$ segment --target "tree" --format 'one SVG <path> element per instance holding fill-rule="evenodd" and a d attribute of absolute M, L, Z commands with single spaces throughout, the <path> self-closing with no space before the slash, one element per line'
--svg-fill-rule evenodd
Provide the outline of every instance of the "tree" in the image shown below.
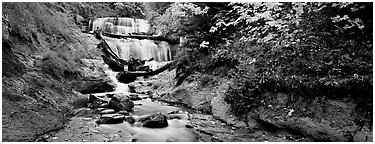
<path fill-rule="evenodd" d="M 110 4 L 110 5 L 116 12 L 116 16 L 119 17 L 125 17 L 138 18 L 142 19 L 145 18 L 145 13 L 143 12 L 144 7 L 144 3 L 138 2 L 115 2 Z"/>

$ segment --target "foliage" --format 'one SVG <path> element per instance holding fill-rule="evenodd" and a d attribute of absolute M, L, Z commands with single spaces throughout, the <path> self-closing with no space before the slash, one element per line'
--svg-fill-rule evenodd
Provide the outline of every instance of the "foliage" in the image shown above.
<path fill-rule="evenodd" d="M 156 26 L 156 33 L 160 33 L 162 35 L 166 35 L 172 38 L 173 39 L 179 38 L 181 36 L 188 36 L 194 34 L 194 37 L 202 37 L 198 28 L 203 24 L 199 22 L 207 12 L 208 8 L 208 7 L 201 8 L 194 4 L 190 3 L 173 3 L 166 9 L 164 14 L 159 16 L 160 17 L 155 18 L 153 25 Z"/>
<path fill-rule="evenodd" d="M 252 3 L 174 3 L 163 9 L 164 13 L 159 12 L 153 16 L 153 24 L 157 26 L 160 34 L 175 38 L 186 37 L 176 57 L 177 71 L 177 77 L 179 84 L 191 73 L 197 72 L 209 74 L 217 74 L 235 79 L 235 83 L 227 94 L 226 101 L 230 103 L 235 113 L 239 116 L 257 107 L 262 106 L 263 92 L 286 93 L 308 99 L 313 99 L 317 97 L 324 97 L 332 99 L 347 97 L 352 97 L 358 104 L 357 110 L 361 111 L 367 119 L 371 119 L 372 107 L 372 3 L 332 2 L 328 3 L 318 2 L 259 2 Z"/>
<path fill-rule="evenodd" d="M 256 108 L 263 99 L 259 96 L 264 92 L 281 92 L 306 98 L 325 97 L 333 99 L 347 97 L 352 97 L 360 104 L 356 109 L 362 109 L 366 114 L 366 119 L 371 119 L 372 109 L 372 104 L 367 101 L 372 101 L 372 34 L 368 32 L 372 27 L 372 19 L 362 14 L 372 10 L 372 3 L 232 3 L 233 9 L 227 18 L 219 19 L 214 27 L 209 30 L 213 33 L 222 33 L 227 32 L 226 28 L 234 26 L 238 29 L 236 35 L 239 41 L 234 42 L 239 52 L 232 50 L 241 59 L 241 63 L 251 63 L 252 59 L 247 57 L 255 58 L 254 67 L 248 66 L 240 67 L 251 73 L 244 74 L 238 71 L 233 75 L 241 74 L 237 81 L 237 85 L 229 92 L 226 100 L 231 103 L 237 114 L 246 113 L 244 107 Z M 240 55 L 244 52 L 249 55 Z"/>
<path fill-rule="evenodd" d="M 112 3 L 110 4 L 111 8 L 113 8 L 115 12 L 117 18 L 118 17 L 125 17 L 140 18 L 144 18 L 145 15 L 143 11 L 144 7 L 144 3 L 138 2 L 115 2 L 117 3 Z"/>
<path fill-rule="evenodd" d="M 124 17 L 139 18 L 143 18 L 145 17 L 144 10 L 144 3 L 138 2 L 80 2 L 76 3 L 62 3 L 63 7 L 68 7 L 72 6 L 72 13 L 76 15 L 73 16 L 79 15 L 83 17 L 85 19 L 94 19 L 98 17 Z"/>
<path fill-rule="evenodd" d="M 145 18 L 150 22 L 152 26 L 153 32 L 155 32 L 156 28 L 156 21 L 158 18 L 159 17 L 165 13 L 165 10 L 173 3 L 167 2 L 146 2 L 144 8 L 145 14 Z"/>

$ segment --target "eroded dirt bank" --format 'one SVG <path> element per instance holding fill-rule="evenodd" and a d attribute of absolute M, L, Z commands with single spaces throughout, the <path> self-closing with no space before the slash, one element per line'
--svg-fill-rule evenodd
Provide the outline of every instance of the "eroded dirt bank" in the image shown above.
<path fill-rule="evenodd" d="M 110 91 L 114 88 L 104 76 L 105 72 L 84 59 L 100 59 L 100 50 L 96 50 L 96 44 L 100 42 L 92 36 L 82 33 L 77 24 L 82 22 L 82 17 L 78 14 L 79 8 L 79 4 L 75 3 L 2 3 L 2 98 L 2 141 L 35 141 L 39 135 L 61 129 L 71 116 L 73 108 L 71 102 L 78 97 L 78 91 L 82 92 L 95 91 Z M 102 87 L 94 87 L 98 85 Z"/>

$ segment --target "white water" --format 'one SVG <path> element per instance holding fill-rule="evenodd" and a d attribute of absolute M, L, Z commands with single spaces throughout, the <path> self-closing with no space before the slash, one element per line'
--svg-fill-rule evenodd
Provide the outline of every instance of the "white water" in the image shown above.
<path fill-rule="evenodd" d="M 129 54 L 131 54 L 134 58 L 138 58 L 142 60 L 147 60 L 153 57 L 155 61 L 168 61 L 172 60 L 171 50 L 170 49 L 170 45 L 166 42 L 162 41 L 160 42 L 156 42 L 152 40 L 143 39 L 145 40 L 132 39 L 128 38 L 129 39 L 118 39 L 114 38 L 104 37 L 108 44 L 111 48 L 120 58 L 125 60 L 129 60 Z"/>
<path fill-rule="evenodd" d="M 136 126 L 133 126 L 126 122 L 118 124 L 104 124 L 100 125 L 101 131 L 118 131 L 120 130 L 131 134 L 132 139 L 134 139 L 138 142 L 165 142 L 169 141 L 180 142 L 190 142 L 197 141 L 196 137 L 190 130 L 185 127 L 185 124 L 188 122 L 187 117 L 185 114 L 185 118 L 179 119 L 174 119 L 168 120 L 169 126 L 164 128 L 148 128 Z M 136 120 L 141 116 L 160 112 L 165 114 L 172 111 L 179 110 L 181 109 L 177 107 L 163 105 L 152 101 L 149 98 L 133 102 L 136 104 L 142 104 L 140 105 L 135 105 L 131 114 Z M 129 93 L 128 84 L 124 84 L 119 82 L 116 78 L 118 72 L 114 72 L 108 69 L 108 66 L 104 66 L 106 67 L 106 73 L 116 86 L 114 92 L 100 93 L 92 94 L 98 96 L 103 96 L 108 94 L 125 93 L 123 94 Z M 157 68 L 168 62 L 164 62 L 158 63 L 154 62 L 152 67 Z"/>
<path fill-rule="evenodd" d="M 121 35 L 126 35 L 134 33 L 149 33 L 150 29 L 150 25 L 147 20 L 139 19 L 128 18 L 122 17 L 124 18 L 109 17 L 105 17 L 107 18 L 98 18 L 92 21 L 90 21 L 89 27 L 89 31 L 92 33 L 94 30 L 98 28 L 105 32 L 112 34 Z"/>
<path fill-rule="evenodd" d="M 111 38 L 103 36 L 103 37 L 107 42 L 112 50 L 122 59 L 129 60 L 129 54 L 136 58 L 143 60 L 147 60 L 153 57 L 157 61 L 168 61 L 172 60 L 171 49 L 170 51 L 170 46 L 167 42 L 161 41 L 156 41 L 145 39 L 141 40 L 128 38 L 129 39 L 123 39 Z M 147 34 L 150 30 L 150 23 L 146 20 L 141 19 L 125 18 L 107 17 L 105 18 L 98 18 L 94 20 L 90 21 L 89 28 L 88 28 L 91 33 L 98 28 L 107 33 L 118 35 L 128 35 L 134 33 L 143 33 Z"/>

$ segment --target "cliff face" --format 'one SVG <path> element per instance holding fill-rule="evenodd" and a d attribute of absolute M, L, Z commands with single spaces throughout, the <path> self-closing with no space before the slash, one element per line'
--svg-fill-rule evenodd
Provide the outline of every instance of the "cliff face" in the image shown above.
<path fill-rule="evenodd" d="M 77 23 L 82 23 L 82 16 L 79 15 L 79 3 L 3 3 L 2 8 L 2 102 L 2 141 L 34 141 L 40 135 L 44 133 L 62 128 L 70 114 L 72 100 L 78 96 L 72 87 L 75 83 L 84 81 L 90 79 L 98 79 L 98 77 L 88 77 L 83 74 L 85 65 L 81 60 L 82 58 L 95 59 L 100 59 L 100 52 L 95 46 L 99 42 L 92 37 L 81 32 Z M 100 69 L 100 74 L 104 74 Z"/>

